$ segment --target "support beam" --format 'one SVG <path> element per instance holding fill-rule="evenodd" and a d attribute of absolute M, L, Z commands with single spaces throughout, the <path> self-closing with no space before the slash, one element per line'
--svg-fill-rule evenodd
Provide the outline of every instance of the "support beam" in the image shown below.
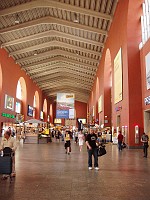
<path fill-rule="evenodd" d="M 51 31 L 47 31 L 40 33 L 35 34 L 21 38 L 13 40 L 8 42 L 2 43 L 1 47 L 7 47 L 12 45 L 16 45 L 21 43 L 28 42 L 42 38 L 47 37 L 58 37 L 72 40 L 82 42 L 84 43 L 93 45 L 99 47 L 104 47 L 104 43 L 98 42 L 93 40 L 87 39 L 82 37 L 69 34 L 54 30 L 49 30 Z"/>
<path fill-rule="evenodd" d="M 24 4 L 22 4 L 1 10 L 0 15 L 1 16 L 5 16 L 10 14 L 14 14 L 20 12 L 37 8 L 54 8 L 71 12 L 75 13 L 79 13 L 85 15 L 108 20 L 112 20 L 112 16 L 109 15 L 101 12 L 93 11 L 89 9 L 83 8 L 76 6 L 74 6 L 70 4 L 63 3 L 51 0 L 38 0 L 34 1 L 28 2 Z"/>
<path fill-rule="evenodd" d="M 61 78 L 61 80 L 68 78 L 70 80 L 78 82 L 78 81 L 82 83 L 83 84 L 85 83 L 90 85 L 92 86 L 94 81 L 90 79 L 83 79 L 83 78 L 78 76 L 74 76 L 72 73 L 68 73 L 64 75 L 60 74 L 62 73 L 56 73 L 58 74 L 54 73 L 56 74 L 47 75 L 43 77 L 37 78 L 38 79 L 34 78 L 34 80 L 38 85 L 50 82 L 54 82 Z"/>
<path fill-rule="evenodd" d="M 86 74 L 83 72 L 78 72 L 71 69 L 69 69 L 65 67 L 63 67 L 63 69 L 58 68 L 53 70 L 41 72 L 42 73 L 37 73 L 33 75 L 31 75 L 29 76 L 33 79 L 38 78 L 42 76 L 43 77 L 45 75 L 49 75 L 57 73 L 60 73 L 61 75 L 65 74 L 64 75 L 67 73 L 70 73 L 74 75 L 75 76 L 79 76 L 85 78 L 91 78 L 89 79 L 94 80 L 95 76 L 94 78 L 94 75 L 90 75 Z"/>
<path fill-rule="evenodd" d="M 61 19 L 56 18 L 48 16 L 46 17 L 45 17 L 37 19 L 27 22 L 12 26 L 6 28 L 0 29 L 0 34 L 6 34 L 7 32 L 18 31 L 18 30 L 27 28 L 40 25 L 43 24 L 56 24 L 76 29 L 88 31 L 86 32 L 93 32 L 98 34 L 107 35 L 107 31 L 100 29 L 84 25 L 75 23 L 70 21 L 68 21 Z"/>
<path fill-rule="evenodd" d="M 47 52 L 41 53 L 36 56 L 30 56 L 23 58 L 17 60 L 16 58 L 16 62 L 19 63 L 26 61 L 33 60 L 44 57 L 51 56 L 56 56 L 58 55 L 61 56 L 59 55 L 63 56 L 67 56 L 72 57 L 77 59 L 81 59 L 83 60 L 92 62 L 97 66 L 99 61 L 97 59 L 97 63 L 95 59 L 90 58 L 78 55 L 77 55 L 74 53 L 64 51 L 59 49 L 54 49 L 56 50 L 52 50 Z"/>
<path fill-rule="evenodd" d="M 96 72 L 94 71 L 92 71 L 87 69 L 81 68 L 79 65 L 79 67 L 69 64 L 61 62 L 53 64 L 52 64 L 48 66 L 42 67 L 41 68 L 39 67 L 35 69 L 27 70 L 28 75 L 29 74 L 33 74 L 42 72 L 47 71 L 51 71 L 57 68 L 58 69 L 62 70 L 65 69 L 70 69 L 76 71 L 74 72 L 78 71 L 79 71 L 79 72 L 84 74 L 85 73 L 89 73 L 95 76 Z"/>
<path fill-rule="evenodd" d="M 101 53 L 99 52 L 97 52 L 93 50 L 91 50 L 84 48 L 69 44 L 63 43 L 65 42 L 55 41 L 49 41 L 51 42 L 47 42 L 33 46 L 22 49 L 15 51 L 12 52 L 8 55 L 12 56 L 25 53 L 33 51 L 44 48 L 56 47 L 60 48 L 59 47 L 71 49 L 77 51 L 84 52 L 88 53 L 92 55 L 96 55 L 97 57 L 101 56 Z"/>
<path fill-rule="evenodd" d="M 34 63 L 29 65 L 22 66 L 21 68 L 26 70 L 27 68 L 27 70 L 36 68 L 43 67 L 43 65 L 46 65 L 50 63 L 50 65 L 53 65 L 53 61 L 54 63 L 58 61 L 59 62 L 67 62 L 68 64 L 80 66 L 82 69 L 82 67 L 90 69 L 95 71 L 96 69 L 97 71 L 97 66 L 90 65 L 82 62 L 71 59 L 68 59 L 64 57 L 60 56 L 55 56 L 57 57 L 47 59 L 37 62 Z"/>

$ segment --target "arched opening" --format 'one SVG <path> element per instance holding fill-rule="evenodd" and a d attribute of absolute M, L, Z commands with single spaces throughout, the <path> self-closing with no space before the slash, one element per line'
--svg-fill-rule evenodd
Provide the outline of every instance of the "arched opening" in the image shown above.
<path fill-rule="evenodd" d="M 98 100 L 96 103 L 96 117 L 95 115 L 96 119 L 95 121 L 97 125 L 98 123 L 99 125 L 99 117 L 98 104 Z M 96 98 L 99 98 L 99 79 L 97 76 L 96 83 Z"/>
<path fill-rule="evenodd" d="M 44 116 L 44 120 L 48 121 L 47 120 L 47 101 L 48 100 L 44 99 L 43 108 Z"/>
<path fill-rule="evenodd" d="M 39 93 L 36 91 L 34 96 L 33 105 L 34 110 L 33 115 L 34 118 L 38 119 L 39 113 Z"/>
<path fill-rule="evenodd" d="M 104 113 L 104 127 L 111 127 L 112 123 L 111 125 L 112 115 L 111 117 L 112 109 L 112 74 L 111 57 L 110 51 L 111 50 L 107 49 L 105 58 L 104 71 L 104 99 L 103 103 Z"/>
<path fill-rule="evenodd" d="M 2 74 L 1 63 L 0 65 L 0 95 L 2 91 Z M 1 99 L 0 102 L 1 104 Z"/>
<path fill-rule="evenodd" d="M 20 102 L 21 104 L 21 109 L 20 113 L 23 115 L 24 121 L 26 117 L 25 117 L 27 114 L 26 110 L 26 106 L 27 92 L 26 85 L 25 81 L 23 77 L 20 77 L 17 84 L 16 91 L 16 102 Z M 19 112 L 19 107 L 18 110 Z"/>

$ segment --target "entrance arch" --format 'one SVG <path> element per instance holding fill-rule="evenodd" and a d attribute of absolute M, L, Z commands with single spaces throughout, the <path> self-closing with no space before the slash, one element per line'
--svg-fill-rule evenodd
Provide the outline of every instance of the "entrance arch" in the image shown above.
<path fill-rule="evenodd" d="M 26 120 L 27 113 L 26 110 L 27 105 L 26 107 L 27 97 L 27 91 L 25 79 L 22 77 L 20 77 L 18 81 L 19 83 L 20 81 L 21 90 L 21 94 L 22 108 L 22 113 L 24 116 L 24 120 Z"/>
<path fill-rule="evenodd" d="M 107 127 L 111 127 L 112 124 L 111 123 L 112 118 L 111 114 L 112 108 L 112 73 L 111 56 L 110 51 L 111 50 L 107 49 L 105 58 L 104 71 L 104 101 L 103 105 L 104 109 L 104 126 Z"/>

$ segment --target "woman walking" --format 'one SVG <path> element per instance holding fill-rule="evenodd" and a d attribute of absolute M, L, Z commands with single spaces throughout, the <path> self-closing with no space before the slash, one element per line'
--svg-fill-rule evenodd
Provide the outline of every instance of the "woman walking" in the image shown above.
<path fill-rule="evenodd" d="M 82 147 L 84 142 L 84 135 L 80 129 L 78 136 L 79 144 L 80 153 L 82 151 Z"/>
<path fill-rule="evenodd" d="M 68 156 L 70 154 L 71 150 L 71 142 L 70 131 L 67 130 L 65 134 L 65 143 L 66 155 L 68 152 Z"/>

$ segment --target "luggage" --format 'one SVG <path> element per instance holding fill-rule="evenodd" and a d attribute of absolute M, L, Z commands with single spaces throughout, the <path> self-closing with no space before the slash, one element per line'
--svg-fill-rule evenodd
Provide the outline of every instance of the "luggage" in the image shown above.
<path fill-rule="evenodd" d="M 7 147 L 3 149 L 3 156 L 0 156 L 0 174 L 7 175 L 9 175 L 10 179 L 10 183 L 12 180 L 11 174 L 12 172 L 12 161 L 13 163 L 12 159 L 12 155 L 13 156 L 11 148 Z M 2 178 L 4 179 L 7 177 Z"/>
<path fill-rule="evenodd" d="M 0 174 L 4 174 L 11 175 L 12 171 L 12 157 L 6 156 L 4 157 L 0 157 Z"/>

